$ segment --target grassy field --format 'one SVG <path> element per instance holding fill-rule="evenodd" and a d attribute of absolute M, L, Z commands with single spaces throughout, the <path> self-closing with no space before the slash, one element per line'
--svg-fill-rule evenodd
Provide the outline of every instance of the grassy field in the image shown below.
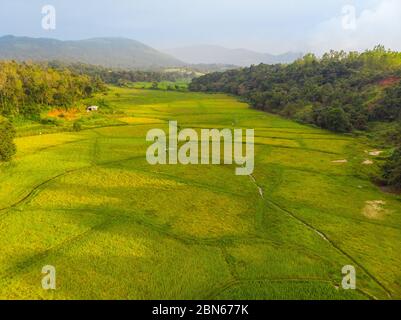
<path fill-rule="evenodd" d="M 108 95 L 102 97 L 108 106 L 107 111 L 89 115 L 78 111 L 71 119 L 81 119 L 83 131 L 77 132 L 64 132 L 72 124 L 66 119 L 63 126 L 34 125 L 22 122 L 19 127 L 18 153 L 12 163 L 0 165 L 0 299 L 380 299 L 401 298 L 401 197 L 383 193 L 369 181 L 369 175 L 376 171 L 381 158 L 368 153 L 373 149 L 364 140 L 342 135 L 336 135 L 254 110 L 228 96 L 148 90 L 112 88 Z M 154 128 L 167 129 L 167 120 L 177 120 L 181 128 L 255 128 L 255 171 L 252 177 L 234 175 L 234 166 L 225 165 L 217 166 L 150 166 L 144 157 L 149 144 L 145 140 L 147 130 Z M 57 271 L 57 291 L 45 291 L 41 288 L 42 268 L 46 265 L 54 265 Z M 341 289 L 342 269 L 344 265 L 354 265 L 357 271 L 357 291 Z M 362 164 L 369 159 L 373 164 Z"/>

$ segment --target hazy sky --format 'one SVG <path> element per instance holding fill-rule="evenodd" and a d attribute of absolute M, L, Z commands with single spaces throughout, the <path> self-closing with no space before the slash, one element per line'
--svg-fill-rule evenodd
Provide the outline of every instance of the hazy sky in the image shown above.
<path fill-rule="evenodd" d="M 401 50 L 401 0 L 207 0 L 35 0 L 0 0 L 0 35 L 11 34 L 23 36 L 46 37 L 62 39 L 81 39 L 93 37 L 114 36 L 132 38 L 160 49 L 199 44 L 209 44 L 220 45 L 232 48 L 245 48 L 274 53 L 289 51 L 313 51 L 318 53 L 330 49 L 362 50 L 380 43 L 393 49 Z M 42 29 L 41 21 L 43 16 L 41 10 L 44 5 L 53 5 L 56 10 L 56 30 L 47 31 Z"/>

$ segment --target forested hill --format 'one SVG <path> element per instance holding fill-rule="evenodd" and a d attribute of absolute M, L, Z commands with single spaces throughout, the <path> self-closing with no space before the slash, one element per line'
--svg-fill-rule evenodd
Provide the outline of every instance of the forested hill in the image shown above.
<path fill-rule="evenodd" d="M 320 59 L 310 53 L 292 64 L 284 65 L 262 65 L 219 73 L 213 73 L 193 80 L 189 88 L 194 91 L 223 92 L 242 96 L 255 107 L 259 109 L 275 113 L 307 123 L 338 132 L 347 132 L 366 129 L 370 121 L 395 121 L 401 119 L 401 53 L 389 51 L 379 46 L 371 50 L 361 53 L 329 52 Z"/>
<path fill-rule="evenodd" d="M 137 41 L 123 38 L 98 38 L 75 41 L 62 41 L 54 39 L 5 36 L 0 38 L 0 59 L 22 61 L 33 61 L 37 62 L 58 60 L 67 63 L 72 63 L 79 62 L 113 68 L 136 69 L 146 69 L 172 67 L 183 66 L 184 63 L 168 55 Z"/>

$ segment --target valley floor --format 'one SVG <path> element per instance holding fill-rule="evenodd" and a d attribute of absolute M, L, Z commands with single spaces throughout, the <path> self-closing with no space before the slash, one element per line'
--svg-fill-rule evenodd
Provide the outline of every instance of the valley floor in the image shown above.
<path fill-rule="evenodd" d="M 77 133 L 65 132 L 21 137 L 17 139 L 18 153 L 12 163 L 0 165 L 0 299 L 380 299 L 401 298 L 401 200 L 399 196 L 383 193 L 369 181 L 369 174 L 375 170 L 378 159 L 364 141 L 349 136 L 337 135 L 254 110 L 229 96 L 114 88 L 105 98 L 115 111 L 105 116 L 112 118 L 116 125 L 87 129 Z M 146 133 L 153 128 L 168 129 L 168 120 L 176 120 L 181 128 L 255 128 L 255 173 L 251 176 L 235 176 L 234 165 L 186 166 L 182 165 L 152 166 L 146 162 Z M 57 271 L 57 291 L 44 291 L 41 286 L 42 268 L 46 265 L 54 265 Z M 357 271 L 357 290 L 341 289 L 342 269 L 344 265 L 354 265 Z"/>

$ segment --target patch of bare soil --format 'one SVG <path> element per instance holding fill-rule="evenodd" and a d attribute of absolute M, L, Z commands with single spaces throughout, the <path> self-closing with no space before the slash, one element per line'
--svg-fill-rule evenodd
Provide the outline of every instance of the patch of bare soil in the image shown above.
<path fill-rule="evenodd" d="M 396 77 L 389 77 L 385 79 L 384 79 L 379 82 L 379 85 L 382 87 L 388 87 L 394 85 L 400 81 L 400 78 Z"/>
<path fill-rule="evenodd" d="M 74 120 L 78 117 L 79 109 L 75 108 L 67 110 L 59 109 L 55 109 L 51 110 L 48 114 L 49 117 L 52 117 L 63 118 L 67 120 Z"/>
<path fill-rule="evenodd" d="M 333 163 L 346 163 L 349 161 L 345 159 L 343 160 L 335 160 L 331 162 Z"/>
<path fill-rule="evenodd" d="M 386 202 L 381 200 L 377 200 L 375 201 L 366 201 L 365 206 L 362 212 L 364 216 L 370 219 L 379 219 L 383 217 L 383 215 L 387 213 L 387 211 L 384 207 L 386 204 Z"/>
<path fill-rule="evenodd" d="M 374 162 L 371 160 L 366 160 L 361 164 L 368 165 L 372 165 Z"/>
<path fill-rule="evenodd" d="M 367 153 L 371 156 L 379 156 L 384 152 L 380 150 L 373 150 L 371 151 L 367 151 Z"/>

